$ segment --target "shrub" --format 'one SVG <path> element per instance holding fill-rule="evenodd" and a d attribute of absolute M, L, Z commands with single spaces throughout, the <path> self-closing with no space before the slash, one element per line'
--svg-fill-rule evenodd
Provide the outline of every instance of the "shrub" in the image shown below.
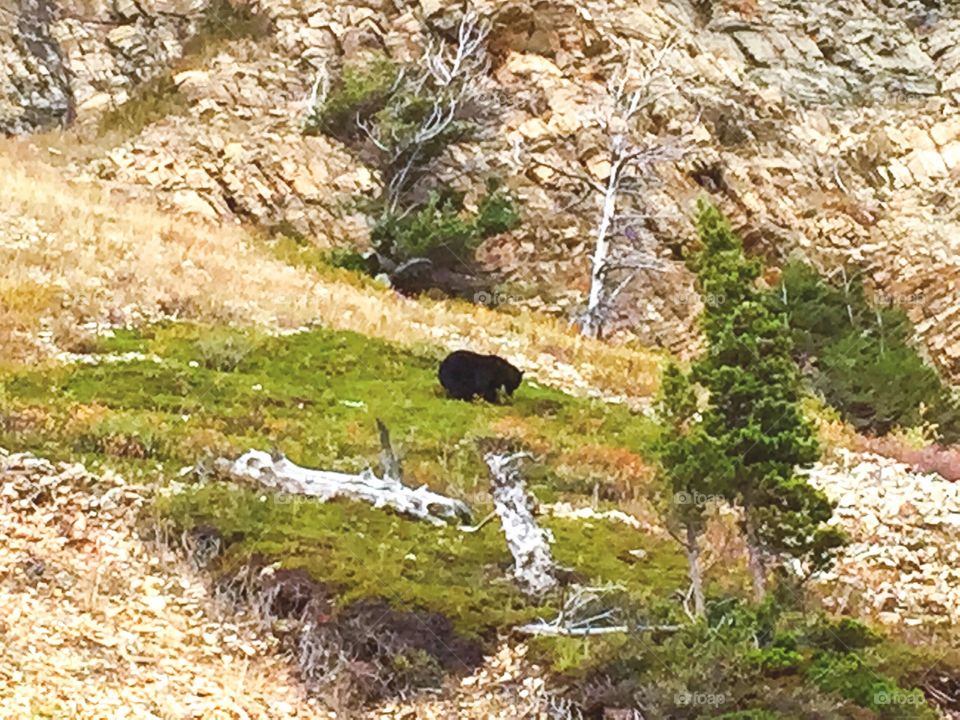
<path fill-rule="evenodd" d="M 825 652 L 819 656 L 809 671 L 809 675 L 821 690 L 834 693 L 860 706 L 874 711 L 882 718 L 893 720 L 933 720 L 939 715 L 927 704 L 921 690 L 904 690 L 895 681 L 869 668 L 859 656 L 849 653 Z"/>
<path fill-rule="evenodd" d="M 335 248 L 327 254 L 326 259 L 327 263 L 334 267 L 342 268 L 356 272 L 366 272 L 368 267 L 368 263 L 361 253 L 352 248 Z"/>
<path fill-rule="evenodd" d="M 204 367 L 222 372 L 234 372 L 240 365 L 260 344 L 260 340 L 257 335 L 250 331 L 237 331 L 218 329 L 213 329 L 195 342 L 195 347 Z"/>
<path fill-rule="evenodd" d="M 388 100 L 373 118 L 377 134 L 388 147 L 388 166 L 384 168 L 388 176 L 392 175 L 390 165 L 404 165 L 413 154 L 418 168 L 423 168 L 440 155 L 444 149 L 453 143 L 467 139 L 475 126 L 475 121 L 465 115 L 455 117 L 447 124 L 430 133 L 430 137 L 422 142 L 418 139 L 431 121 L 431 117 L 438 107 L 444 109 L 453 101 L 444 97 L 445 91 L 430 84 L 416 84 L 406 83 L 390 95 Z M 414 182 L 420 172 L 416 172 L 409 178 Z"/>
<path fill-rule="evenodd" d="M 314 108 L 304 130 L 308 133 L 324 132 L 348 143 L 362 160 L 375 166 L 381 185 L 377 198 L 365 200 L 366 210 L 373 220 L 372 239 L 380 255 L 388 261 L 380 264 L 400 291 L 415 293 L 436 288 L 453 295 L 476 289 L 466 277 L 473 272 L 476 247 L 483 239 L 513 228 L 520 220 L 514 199 L 495 181 L 488 182 L 486 192 L 476 212 L 465 211 L 463 195 L 437 182 L 438 160 L 451 145 L 469 139 L 485 117 L 497 109 L 485 89 L 489 64 L 485 45 L 490 23 L 471 12 L 463 13 L 456 34 L 456 47 L 449 47 L 447 38 L 434 34 L 419 62 L 400 68 L 382 53 L 359 63 L 347 64 L 320 107 Z M 396 266 L 414 259 L 430 259 L 432 266 L 418 263 L 395 273 Z M 455 268 L 457 277 L 441 271 Z"/>
<path fill-rule="evenodd" d="M 387 214 L 380 219 L 372 230 L 371 238 L 380 253 L 399 262 L 417 258 L 429 258 L 435 266 L 469 268 L 473 262 L 477 246 L 486 238 L 514 227 L 520 218 L 512 197 L 495 181 L 491 181 L 476 213 L 471 213 L 464 208 L 464 194 L 451 191 L 430 192 L 427 202 L 407 214 Z"/>
<path fill-rule="evenodd" d="M 839 652 L 861 650 L 880 642 L 881 638 L 879 634 L 861 622 L 850 618 L 844 618 L 834 621 L 824 617 L 817 620 L 806 632 L 806 641 L 813 646 L 825 650 Z"/>
<path fill-rule="evenodd" d="M 88 428 L 80 428 L 74 442 L 74 450 L 83 453 L 96 453 L 121 458 L 143 459 L 164 457 L 168 446 L 167 435 L 168 429 L 164 423 L 158 423 L 155 419 L 131 414 L 117 414 L 94 420 Z"/>
<path fill-rule="evenodd" d="M 772 677 L 796 671 L 803 662 L 803 656 L 795 650 L 777 646 L 769 648 L 759 649 L 747 655 L 765 675 Z"/>
<path fill-rule="evenodd" d="M 520 214 L 515 200 L 499 179 L 490 177 L 487 182 L 486 193 L 480 202 L 476 218 L 475 225 L 480 236 L 485 238 L 506 232 L 516 227 L 520 221 Z"/>
<path fill-rule="evenodd" d="M 322 107 L 315 108 L 307 120 L 305 130 L 307 134 L 327 133 L 342 140 L 350 139 L 358 134 L 357 118 L 364 121 L 384 109 L 396 81 L 399 71 L 396 65 L 381 52 L 361 61 L 345 64 L 341 74 Z"/>
<path fill-rule="evenodd" d="M 951 440 L 960 437 L 960 408 L 934 368 L 926 363 L 913 345 L 914 328 L 903 311 L 894 307 L 877 307 L 870 304 L 859 279 L 842 286 L 829 283 L 808 266 L 800 262 L 791 262 L 784 269 L 780 288 L 770 296 L 774 305 L 788 316 L 798 362 L 804 366 L 814 388 L 858 430 L 883 435 L 897 427 L 906 428 L 928 422 L 937 425 L 943 437 Z"/>
<path fill-rule="evenodd" d="M 229 0 L 214 0 L 206 5 L 197 26 L 195 34 L 184 43 L 183 54 L 187 56 L 208 54 L 223 43 L 244 38 L 259 39 L 266 37 L 271 31 L 271 24 L 269 18 L 256 12 L 251 2 L 233 2 Z"/>

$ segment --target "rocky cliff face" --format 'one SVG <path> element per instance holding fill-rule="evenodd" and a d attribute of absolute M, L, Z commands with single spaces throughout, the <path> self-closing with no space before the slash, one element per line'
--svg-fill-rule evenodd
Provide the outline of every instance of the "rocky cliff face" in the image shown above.
<path fill-rule="evenodd" d="M 656 98 L 644 113 L 647 141 L 683 136 L 692 142 L 683 159 L 661 165 L 643 203 L 657 211 L 643 226 L 667 259 L 670 246 L 689 236 L 691 203 L 706 192 L 728 212 L 751 246 L 774 258 L 800 252 L 829 272 L 849 264 L 863 267 L 874 287 L 908 308 L 934 358 L 951 374 L 960 374 L 960 260 L 956 250 L 960 216 L 955 190 L 960 168 L 960 5 L 902 0 L 805 1 L 712 0 L 545 2 L 478 3 L 481 11 L 496 13 L 490 42 L 495 61 L 490 73 L 503 100 L 499 119 L 482 140 L 450 149 L 447 180 L 467 186 L 489 172 L 507 176 L 523 201 L 529 223 L 483 248 L 482 256 L 539 292 L 525 302 L 561 311 L 582 299 L 596 211 L 591 199 L 571 207 L 563 176 L 535 166 L 535 159 L 604 176 L 603 142 L 595 117 L 614 67 L 628 58 L 647 68 L 659 57 Z M 418 58 L 424 43 L 424 27 L 447 25 L 456 5 L 440 0 L 341 3 L 304 0 L 258 0 L 253 9 L 270 27 L 263 37 L 222 42 L 213 52 L 189 52 L 211 0 L 161 0 L 103 5 L 66 0 L 50 8 L 33 0 L 0 14 L 0 128 L 17 134 L 74 120 L 79 129 L 93 123 L 104 109 L 128 102 L 145 80 L 168 73 L 183 110 L 152 123 L 92 161 L 73 164 L 73 175 L 156 197 L 161 204 L 222 221 L 242 220 L 294 228 L 324 244 L 365 241 L 365 227 L 350 200 L 376 186 L 376 177 L 335 140 L 303 137 L 301 128 L 315 77 L 369 47 L 381 48 L 400 61 Z M 640 274 L 621 297 L 618 325 L 647 342 L 682 347 L 698 307 L 688 276 L 678 262 L 668 262 L 664 270 Z"/>

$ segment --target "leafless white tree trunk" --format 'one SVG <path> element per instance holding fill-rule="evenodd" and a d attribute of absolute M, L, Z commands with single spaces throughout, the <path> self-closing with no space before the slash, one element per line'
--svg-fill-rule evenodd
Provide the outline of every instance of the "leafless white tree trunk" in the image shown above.
<path fill-rule="evenodd" d="M 705 601 L 702 572 L 700 562 L 700 555 L 699 536 L 696 528 L 691 524 L 687 524 L 686 533 L 685 552 L 688 564 L 688 575 L 691 582 L 691 587 L 694 603 L 694 615 L 699 618 L 705 615 Z"/>
<path fill-rule="evenodd" d="M 519 466 L 524 453 L 508 453 L 488 452 L 484 458 L 490 470 L 492 490 L 496 512 L 499 516 L 506 541 L 515 562 L 514 575 L 527 594 L 540 595 L 557 586 L 556 567 L 549 547 L 553 539 L 550 532 L 539 527 L 532 511 L 533 500 L 527 491 Z"/>
<path fill-rule="evenodd" d="M 748 567 L 751 575 L 755 601 L 762 602 L 766 592 L 766 581 L 767 569 L 766 558 L 764 554 L 755 528 L 748 516 L 744 520 L 744 533 L 748 554 Z"/>
<path fill-rule="evenodd" d="M 378 420 L 382 449 L 381 457 L 384 467 L 383 477 L 377 477 L 370 469 L 358 474 L 352 474 L 306 468 L 296 464 L 281 455 L 251 449 L 234 460 L 221 458 L 214 461 L 214 470 L 232 479 L 248 482 L 289 494 L 306 496 L 325 501 L 340 497 L 367 502 L 376 507 L 389 507 L 401 513 L 439 525 L 451 520 L 471 518 L 469 508 L 461 501 L 430 491 L 425 485 L 414 489 L 402 483 L 399 464 L 390 446 L 388 430 Z"/>
<path fill-rule="evenodd" d="M 621 203 L 625 195 L 640 196 L 653 183 L 652 172 L 656 164 L 681 158 L 688 149 L 688 138 L 666 138 L 643 144 L 634 140 L 636 122 L 641 112 L 673 89 L 663 87 L 666 74 L 662 61 L 673 46 L 669 43 L 644 66 L 637 68 L 628 59 L 614 75 L 607 89 L 607 101 L 595 118 L 596 125 L 602 130 L 606 140 L 604 163 L 609 169 L 605 177 L 597 178 L 583 168 L 569 170 L 535 158 L 533 162 L 576 181 L 597 199 L 598 216 L 591 259 L 590 283 L 585 310 L 578 320 L 583 335 L 593 337 L 600 337 L 611 306 L 639 271 L 662 269 L 662 263 L 648 247 L 617 252 L 614 246 L 617 222 L 621 215 Z"/>

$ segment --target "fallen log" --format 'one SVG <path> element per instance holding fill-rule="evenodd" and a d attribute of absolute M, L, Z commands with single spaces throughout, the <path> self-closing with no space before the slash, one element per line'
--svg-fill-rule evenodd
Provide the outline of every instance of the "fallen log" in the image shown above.
<path fill-rule="evenodd" d="M 533 513 L 534 501 L 527 491 L 518 465 L 525 453 L 507 453 L 488 452 L 484 459 L 490 471 L 494 504 L 509 549 L 514 559 L 514 577 L 528 595 L 541 595 L 557 586 L 556 567 L 550 548 L 553 537 L 549 531 L 538 526 Z"/>
<path fill-rule="evenodd" d="M 378 421 L 382 450 L 384 477 L 377 477 L 371 469 L 355 474 L 306 468 L 295 464 L 278 452 L 270 453 L 251 449 L 234 460 L 219 458 L 213 462 L 214 471 L 232 479 L 295 495 L 312 497 L 325 502 L 338 497 L 367 502 L 376 508 L 389 507 L 400 513 L 438 525 L 444 525 L 449 520 L 468 520 L 472 517 L 468 506 L 461 501 L 433 492 L 424 485 L 414 489 L 404 484 L 400 477 L 400 466 L 390 446 L 388 430 Z"/>

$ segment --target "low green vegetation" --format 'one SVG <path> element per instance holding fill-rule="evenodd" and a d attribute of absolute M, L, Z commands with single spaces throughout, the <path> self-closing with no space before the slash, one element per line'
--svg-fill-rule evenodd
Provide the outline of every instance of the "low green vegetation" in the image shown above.
<path fill-rule="evenodd" d="M 259 40 L 269 36 L 272 27 L 268 17 L 256 11 L 253 3 L 245 0 L 234 1 L 230 0 L 214 0 L 205 5 L 193 36 L 184 43 L 183 53 L 184 57 L 207 57 L 228 42 L 243 39 Z"/>
<path fill-rule="evenodd" d="M 519 213 L 513 199 L 498 181 L 491 179 L 475 213 L 464 208 L 465 194 L 448 191 L 431 192 L 425 203 L 406 213 L 388 213 L 381 216 L 371 232 L 371 239 L 378 251 L 399 262 L 419 258 L 429 259 L 435 266 L 469 270 L 479 244 L 485 239 L 513 228 L 519 223 Z"/>
<path fill-rule="evenodd" d="M 375 114 L 384 109 L 401 69 L 385 55 L 378 52 L 353 62 L 346 63 L 330 90 L 329 94 L 321 106 L 314 108 L 305 125 L 305 134 L 325 133 L 343 140 L 353 139 L 359 131 L 358 122 L 366 122 Z"/>
<path fill-rule="evenodd" d="M 882 644 L 870 629 L 855 621 L 802 612 L 794 600 L 770 597 L 762 605 L 752 607 L 735 600 L 712 603 L 704 620 L 687 624 L 677 632 L 562 641 L 563 651 L 558 651 L 555 640 L 539 639 L 533 642 L 533 654 L 578 688 L 584 709 L 599 716 L 604 708 L 642 707 L 645 716 L 663 718 L 700 718 L 750 720 L 792 720 L 800 718 L 932 720 L 938 716 L 914 685 L 918 676 L 930 668 L 947 669 L 956 659 L 933 656 L 916 657 L 892 669 L 884 659 L 891 646 Z"/>
<path fill-rule="evenodd" d="M 284 568 L 307 570 L 311 576 L 337 588 L 339 605 L 375 598 L 385 598 L 393 607 L 442 613 L 462 636 L 489 638 L 495 631 L 548 614 L 558 597 L 547 598 L 539 605 L 521 595 L 508 575 L 512 562 L 497 524 L 490 524 L 477 533 L 465 534 L 454 527 L 439 529 L 358 503 L 324 503 L 272 496 L 220 483 L 210 483 L 182 493 L 159 499 L 156 509 L 163 517 L 174 518 L 181 529 L 210 524 L 230 541 L 217 571 L 228 574 L 258 556 L 280 562 Z M 544 519 L 556 536 L 555 551 L 558 561 L 576 569 L 586 582 L 624 584 L 635 602 L 663 602 L 682 584 L 683 568 L 671 543 L 659 541 L 620 525 L 603 521 L 588 525 L 574 520 Z M 648 553 L 643 564 L 629 564 L 616 557 L 636 548 Z"/>
<path fill-rule="evenodd" d="M 126 102 L 103 113 L 100 118 L 98 128 L 100 134 L 119 133 L 126 137 L 135 137 L 147 126 L 165 117 L 184 114 L 188 106 L 187 100 L 176 86 L 170 73 L 164 72 L 154 78 L 138 85 L 132 89 L 130 97 Z"/>
<path fill-rule="evenodd" d="M 952 442 L 960 438 L 960 410 L 951 390 L 917 350 L 913 326 L 903 311 L 897 307 L 871 304 L 859 278 L 849 278 L 847 283 L 828 282 L 807 265 L 796 261 L 785 266 L 780 286 L 770 300 L 787 315 L 793 338 L 795 357 L 805 369 L 814 389 L 848 421 L 861 432 L 883 435 L 896 428 L 907 429 L 926 424 L 934 426 L 944 441 Z"/>
<path fill-rule="evenodd" d="M 141 334 L 122 332 L 98 343 L 103 352 L 142 352 L 145 360 L 35 369 L 1 376 L 5 403 L 0 444 L 33 448 L 58 458 L 80 456 L 98 464 L 114 457 L 131 458 L 130 454 L 108 452 L 113 446 L 142 445 L 134 454 L 148 467 L 176 468 L 193 463 L 206 452 L 218 453 L 276 446 L 295 461 L 305 465 L 354 472 L 376 462 L 379 447 L 374 419 L 380 418 L 389 426 L 410 483 L 426 482 L 439 491 L 486 495 L 486 470 L 474 443 L 479 438 L 505 434 L 537 449 L 539 459 L 529 470 L 549 495 L 555 480 L 605 469 L 605 455 L 618 458 L 624 449 L 641 454 L 657 434 L 653 422 L 623 407 L 571 396 L 526 382 L 509 405 L 452 402 L 444 396 L 435 375 L 441 352 L 429 347 L 415 353 L 359 334 L 318 329 L 283 337 L 264 337 L 251 332 L 184 325 L 148 328 Z"/>

